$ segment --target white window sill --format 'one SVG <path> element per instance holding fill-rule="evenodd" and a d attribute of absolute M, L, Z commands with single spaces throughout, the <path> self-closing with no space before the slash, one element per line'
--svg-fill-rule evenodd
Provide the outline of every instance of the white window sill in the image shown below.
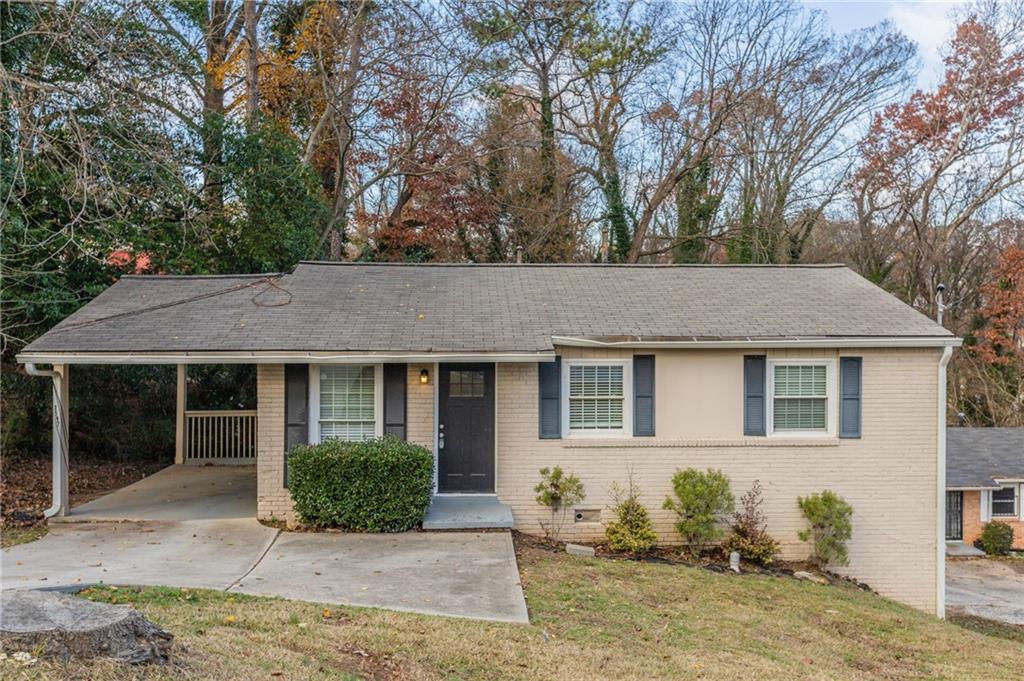
<path fill-rule="evenodd" d="M 621 438 L 562 438 L 561 443 L 563 448 L 571 449 L 586 448 L 717 448 L 780 447 L 838 447 L 841 440 L 835 436 L 785 438 L 778 436 L 762 437 L 723 439 L 710 438 L 706 439 L 661 439 L 649 437 Z"/>

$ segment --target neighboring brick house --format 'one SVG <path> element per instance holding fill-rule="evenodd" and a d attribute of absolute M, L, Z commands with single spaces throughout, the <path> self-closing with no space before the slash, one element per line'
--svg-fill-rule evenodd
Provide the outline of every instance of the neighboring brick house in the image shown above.
<path fill-rule="evenodd" d="M 358 439 L 392 434 L 429 447 L 436 457 L 436 508 L 460 499 L 489 500 L 521 531 L 539 533 L 543 512 L 534 500 L 539 468 L 558 465 L 579 475 L 588 493 L 564 529 L 569 539 L 599 541 L 609 518 L 610 487 L 633 472 L 662 543 L 677 542 L 671 513 L 662 509 L 675 469 L 718 467 L 730 476 L 737 497 L 757 479 L 762 483 L 769 528 L 790 560 L 808 556 L 796 497 L 829 488 L 844 496 L 854 508 L 849 567 L 842 569 L 888 596 L 941 615 L 944 607 L 945 367 L 959 338 L 844 266 L 401 265 L 310 262 L 289 274 L 249 276 L 127 276 L 24 350 L 20 362 L 53 364 L 60 394 L 67 394 L 68 365 L 96 363 L 177 364 L 179 368 L 179 462 L 193 461 L 191 426 L 182 425 L 185 364 L 256 363 L 257 410 L 224 418 L 251 424 L 241 437 L 257 460 L 257 507 L 260 518 L 293 519 L 285 459 L 290 446 L 331 437 Z M 66 508 L 64 450 L 55 450 L 55 505 L 59 512 Z"/>
<path fill-rule="evenodd" d="M 1024 550 L 1024 428 L 958 428 L 947 430 L 947 542 L 960 542 L 971 545 L 979 537 L 985 524 L 991 521 L 1005 522 L 1014 528 L 1014 548 Z"/>

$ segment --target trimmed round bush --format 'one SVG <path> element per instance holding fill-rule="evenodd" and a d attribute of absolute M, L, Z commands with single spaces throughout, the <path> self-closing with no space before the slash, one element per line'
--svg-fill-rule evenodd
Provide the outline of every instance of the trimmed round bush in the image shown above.
<path fill-rule="evenodd" d="M 415 528 L 422 520 L 430 501 L 433 485 L 433 456 L 428 449 L 392 437 L 363 442 L 349 442 L 330 440 L 316 445 L 295 447 L 289 454 L 289 488 L 298 516 L 303 523 L 317 527 L 334 527 L 357 531 L 378 532 L 400 532 Z"/>
<path fill-rule="evenodd" d="M 1014 538 L 1014 530 L 1012 526 L 1006 523 L 996 521 L 985 524 L 977 543 L 982 550 L 989 555 L 1007 555 L 1011 551 Z"/>

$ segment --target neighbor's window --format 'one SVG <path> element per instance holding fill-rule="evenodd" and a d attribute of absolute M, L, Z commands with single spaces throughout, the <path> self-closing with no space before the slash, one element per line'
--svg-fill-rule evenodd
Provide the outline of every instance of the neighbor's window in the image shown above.
<path fill-rule="evenodd" d="M 351 441 L 371 440 L 376 434 L 375 366 L 371 365 L 330 365 L 319 367 L 319 406 L 320 440 L 337 439 Z"/>
<path fill-rule="evenodd" d="M 607 431 L 622 430 L 624 426 L 624 366 L 620 364 L 581 364 L 569 366 L 568 376 L 569 426 L 570 431 Z"/>
<path fill-rule="evenodd" d="M 1016 502 L 1017 503 L 1016 487 L 1005 487 L 991 492 L 991 516 L 1017 516 Z"/>
<path fill-rule="evenodd" d="M 829 425 L 828 420 L 828 364 L 774 364 L 772 368 L 772 411 L 773 431 L 826 431 Z"/>

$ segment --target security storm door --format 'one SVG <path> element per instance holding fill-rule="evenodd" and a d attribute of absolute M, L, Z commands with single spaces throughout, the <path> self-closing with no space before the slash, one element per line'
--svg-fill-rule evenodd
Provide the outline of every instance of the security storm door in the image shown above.
<path fill-rule="evenodd" d="M 495 445 L 494 441 L 495 401 L 494 364 L 474 364 L 450 363 L 438 365 L 438 490 L 443 493 L 452 492 L 494 493 Z"/>
<path fill-rule="evenodd" d="M 949 541 L 960 541 L 963 537 L 963 495 L 962 491 L 947 491 L 946 504 L 946 539 Z"/>

